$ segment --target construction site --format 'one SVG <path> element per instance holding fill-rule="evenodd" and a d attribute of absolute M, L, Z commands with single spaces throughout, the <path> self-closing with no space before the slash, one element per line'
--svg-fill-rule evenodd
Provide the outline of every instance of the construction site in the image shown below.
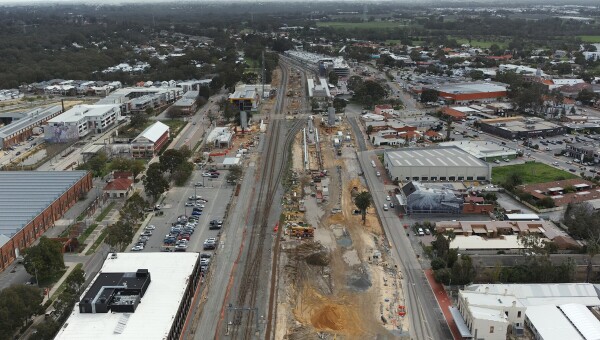
<path fill-rule="evenodd" d="M 284 205 L 280 226 L 285 229 L 280 244 L 280 256 L 278 264 L 274 339 L 336 338 L 343 339 L 361 339 L 392 335 L 406 333 L 408 325 L 402 287 L 402 274 L 391 258 L 389 249 L 377 215 L 373 207 L 368 209 L 364 225 L 353 199 L 355 195 L 367 189 L 357 160 L 354 142 L 356 138 L 347 122 L 341 121 L 330 113 L 329 117 L 311 116 L 306 125 L 296 137 L 292 147 L 291 181 L 283 201 Z"/>

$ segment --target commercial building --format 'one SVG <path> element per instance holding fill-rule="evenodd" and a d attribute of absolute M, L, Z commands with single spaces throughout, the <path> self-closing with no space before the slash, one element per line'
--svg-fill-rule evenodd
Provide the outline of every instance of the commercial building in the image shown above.
<path fill-rule="evenodd" d="M 264 85 L 264 92 L 261 97 L 261 93 L 263 90 L 263 85 L 257 84 L 250 84 L 248 85 L 242 85 L 236 86 L 234 93 L 230 94 L 228 98 L 229 102 L 234 105 L 236 109 L 240 111 L 253 112 L 257 111 L 260 103 L 262 99 L 268 97 L 271 89 L 271 85 Z"/>
<path fill-rule="evenodd" d="M 107 130 L 111 125 L 115 124 L 120 117 L 120 109 L 119 105 L 112 104 L 104 105 L 89 105 L 77 105 L 65 112 L 49 120 L 44 128 L 44 137 L 47 142 L 54 143 L 60 143 L 78 139 L 85 136 L 90 133 L 101 133 Z"/>
<path fill-rule="evenodd" d="M 587 146 L 582 144 L 576 143 L 566 144 L 566 152 L 567 156 L 586 162 L 592 162 L 596 163 L 600 162 L 600 148 L 593 146 Z"/>
<path fill-rule="evenodd" d="M 157 122 L 147 128 L 131 141 L 131 153 L 133 158 L 151 158 L 163 148 L 167 143 L 169 139 L 169 126 L 161 122 Z"/>
<path fill-rule="evenodd" d="M 463 290 L 459 290 L 458 307 L 451 310 L 455 322 L 463 337 L 478 339 L 505 340 L 509 333 L 515 336 L 523 336 L 525 332 L 525 326 L 529 327 L 536 339 L 600 339 L 600 322 L 587 307 L 600 307 L 600 301 L 597 291 L 592 284 L 582 283 L 560 283 L 558 284 L 477 284 L 468 286 Z M 558 329 L 559 324 L 565 327 Z"/>
<path fill-rule="evenodd" d="M 441 146 L 452 146 L 457 147 L 479 159 L 489 162 L 495 161 L 496 160 L 513 159 L 517 157 L 517 150 L 496 143 L 491 141 L 482 141 L 472 140 L 474 141 L 465 140 L 463 141 L 443 142 L 438 144 Z"/>
<path fill-rule="evenodd" d="M 503 235 L 522 235 L 534 233 L 544 236 L 546 230 L 551 229 L 550 222 L 544 221 L 441 221 L 435 223 L 436 232 L 440 233 L 451 232 L 457 235 L 467 236 L 476 235 L 492 238 L 499 237 Z"/>
<path fill-rule="evenodd" d="M 452 83 L 433 85 L 425 85 L 422 89 L 431 89 L 439 92 L 439 97 L 445 100 L 445 101 L 457 104 L 464 104 L 477 101 L 478 102 L 490 102 L 507 97 L 507 89 L 505 84 L 492 82 L 467 82 L 465 83 Z"/>
<path fill-rule="evenodd" d="M 216 127 L 210 131 L 206 139 L 206 144 L 212 144 L 218 148 L 229 148 L 233 139 L 234 133 L 229 127 Z"/>
<path fill-rule="evenodd" d="M 329 87 L 326 78 L 320 78 L 316 81 L 312 78 L 307 78 L 307 82 L 308 94 L 309 98 L 313 98 L 317 100 L 327 100 L 331 99 L 331 95 L 329 91 Z"/>
<path fill-rule="evenodd" d="M 407 181 L 457 181 L 472 180 L 485 181 L 491 179 L 491 168 L 489 164 L 469 154 L 457 147 L 452 146 L 448 147 L 414 148 L 408 148 L 388 151 L 384 152 L 384 166 L 392 180 Z"/>
<path fill-rule="evenodd" d="M 490 133 L 503 138 L 512 139 L 532 138 L 542 136 L 551 136 L 560 135 L 566 133 L 566 128 L 562 126 L 549 122 L 539 118 L 517 116 L 515 117 L 511 117 L 488 119 L 480 120 L 480 129 L 485 132 Z"/>
<path fill-rule="evenodd" d="M 100 105 L 109 104 L 117 104 L 120 106 L 122 114 L 128 114 L 138 112 L 142 112 L 149 108 L 156 109 L 163 107 L 174 102 L 181 97 L 184 92 L 183 88 L 177 87 L 130 87 L 119 89 L 111 93 L 106 97 L 98 101 L 96 104 Z"/>
<path fill-rule="evenodd" d="M 575 179 L 561 180 L 551 182 L 523 185 L 518 186 L 518 189 L 531 195 L 535 201 L 541 201 L 548 197 L 552 199 L 556 207 L 563 207 L 571 203 L 580 203 L 592 200 L 600 199 L 600 189 L 596 188 L 593 183 L 576 177 Z"/>
<path fill-rule="evenodd" d="M 55 221 L 61 218 L 65 212 L 92 188 L 92 174 L 85 171 L 1 171 L 0 176 L 0 270 L 1 272 L 17 258 L 22 252 L 26 248 L 38 239 L 45 231 L 54 226 Z"/>
<path fill-rule="evenodd" d="M 100 271 L 81 296 L 73 311 L 56 336 L 55 340 L 86 339 L 106 340 L 113 339 L 159 339 L 174 340 L 180 338 L 202 276 L 200 269 L 200 254 L 193 252 L 187 253 L 183 252 L 167 253 L 155 252 L 141 253 L 112 253 L 108 255 Z"/>
<path fill-rule="evenodd" d="M 191 115 L 195 113 L 197 109 L 197 103 L 199 95 L 199 91 L 187 91 L 183 96 L 172 105 L 172 108 L 178 109 L 184 114 Z"/>
<path fill-rule="evenodd" d="M 458 214 L 462 213 L 464 200 L 459 195 L 455 194 L 453 190 L 445 187 L 433 188 L 424 186 L 422 183 L 414 181 L 408 183 L 402 187 L 399 203 L 404 207 L 407 214 Z"/>
<path fill-rule="evenodd" d="M 321 75 L 327 75 L 331 72 L 334 72 L 337 76 L 341 78 L 345 78 L 349 77 L 350 73 L 350 68 L 346 61 L 341 57 L 335 58 L 324 58 L 319 61 L 319 67 Z"/>
<path fill-rule="evenodd" d="M 24 141 L 29 137 L 35 134 L 40 134 L 42 131 L 41 127 L 49 120 L 59 115 L 63 110 L 60 105 L 43 108 L 37 108 L 17 115 L 18 119 L 11 118 L 13 119 L 4 126 L 0 127 L 0 148 L 6 149 L 13 145 Z M 7 117 L 3 113 L 1 118 Z M 37 127 L 38 131 L 34 131 Z"/>

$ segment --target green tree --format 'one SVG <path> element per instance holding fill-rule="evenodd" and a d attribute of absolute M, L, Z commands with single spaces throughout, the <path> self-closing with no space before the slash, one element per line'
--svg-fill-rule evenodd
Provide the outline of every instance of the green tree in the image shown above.
<path fill-rule="evenodd" d="M 79 267 L 73 269 L 67 278 L 65 282 L 66 282 L 67 288 L 76 293 L 79 293 L 85 282 L 85 274 L 84 270 Z"/>
<path fill-rule="evenodd" d="M 450 249 L 450 243 L 447 237 L 445 237 L 443 233 L 438 233 L 436 234 L 436 238 L 435 240 L 431 242 L 433 249 L 436 254 L 436 256 L 446 261 L 448 256 L 448 253 Z"/>
<path fill-rule="evenodd" d="M 229 168 L 229 172 L 226 177 L 227 182 L 232 182 L 234 183 L 238 181 L 242 176 L 243 172 L 243 170 L 242 166 L 238 165 L 234 165 Z"/>
<path fill-rule="evenodd" d="M 26 270 L 30 275 L 34 275 L 37 279 L 39 284 L 43 284 L 50 283 L 51 280 L 54 279 L 59 272 L 64 269 L 64 261 L 62 251 L 62 245 L 57 241 L 52 240 L 42 235 L 37 245 L 27 248 L 24 252 L 24 266 Z"/>
<path fill-rule="evenodd" d="M 371 106 L 380 101 L 384 99 L 387 95 L 387 91 L 382 85 L 377 82 L 371 80 L 367 80 L 357 89 L 356 89 L 353 97 L 360 102 L 368 106 Z"/>
<path fill-rule="evenodd" d="M 140 129 L 144 127 L 148 120 L 148 115 L 144 113 L 135 113 L 131 116 L 129 125 L 133 128 L 136 129 Z"/>
<path fill-rule="evenodd" d="M 370 126 L 367 126 L 366 131 L 366 133 L 369 137 L 370 135 L 371 134 L 372 134 L 374 129 L 372 125 L 368 125 Z"/>
<path fill-rule="evenodd" d="M 328 75 L 328 79 L 329 83 L 335 86 L 339 85 L 338 84 L 339 79 L 338 75 L 334 71 L 330 71 Z"/>
<path fill-rule="evenodd" d="M 431 263 L 431 267 L 433 270 L 437 270 L 442 268 L 446 268 L 446 264 L 445 260 L 439 257 L 435 257 L 437 258 L 432 259 Z"/>
<path fill-rule="evenodd" d="M 348 79 L 347 86 L 347 87 L 349 90 L 356 91 L 363 85 L 363 81 L 362 77 L 358 76 L 352 76 Z"/>
<path fill-rule="evenodd" d="M 84 166 L 85 169 L 92 171 L 95 177 L 100 177 L 104 175 L 106 167 L 108 160 L 108 156 L 104 151 L 100 151 L 86 162 Z"/>
<path fill-rule="evenodd" d="M 372 197 L 370 193 L 366 191 L 362 191 L 362 192 L 358 194 L 355 198 L 355 204 L 356 206 L 361 212 L 363 223 L 364 225 L 366 222 L 366 215 L 367 209 L 371 206 L 372 202 Z"/>
<path fill-rule="evenodd" d="M 218 75 L 211 79 L 210 85 L 209 85 L 211 90 L 216 93 L 217 92 L 223 87 L 223 82 L 222 78 Z"/>
<path fill-rule="evenodd" d="M 122 251 L 124 247 L 130 243 L 134 235 L 134 231 L 131 225 L 128 224 L 122 220 L 120 220 L 115 223 L 107 227 L 107 235 L 105 239 L 105 243 L 106 243 L 118 251 Z"/>
<path fill-rule="evenodd" d="M 175 170 L 172 174 L 172 179 L 177 186 L 181 186 L 185 185 L 193 173 L 194 165 L 193 163 L 186 161 L 180 164 L 179 164 Z"/>
<path fill-rule="evenodd" d="M 346 100 L 341 98 L 334 98 L 333 102 L 333 106 L 338 113 L 343 112 L 344 112 L 345 108 L 347 104 Z"/>
<path fill-rule="evenodd" d="M 43 312 L 40 305 L 43 299 L 42 291 L 39 288 L 25 285 L 14 285 L 0 291 L 0 339 L 13 339 L 12 335 L 29 320 L 33 316 Z"/>
<path fill-rule="evenodd" d="M 439 97 L 439 91 L 432 89 L 427 89 L 423 90 L 420 97 L 420 101 L 423 103 L 432 102 L 437 102 Z"/>
<path fill-rule="evenodd" d="M 451 268 L 451 272 L 452 284 L 457 285 L 465 285 L 470 283 L 474 280 L 476 273 L 471 257 L 467 255 L 461 255 Z"/>
<path fill-rule="evenodd" d="M 159 161 L 162 166 L 162 168 L 169 172 L 173 173 L 178 166 L 185 161 L 185 157 L 179 150 L 175 149 L 169 149 L 164 151 L 162 155 L 159 157 Z"/>
<path fill-rule="evenodd" d="M 434 278 L 436 281 L 445 285 L 449 285 L 450 284 L 451 272 L 449 268 L 441 268 L 434 271 Z"/>
<path fill-rule="evenodd" d="M 146 193 L 153 198 L 154 202 L 163 193 L 169 189 L 169 182 L 165 178 L 163 174 L 163 169 L 160 163 L 154 163 L 149 166 L 144 179 L 144 188 Z"/>

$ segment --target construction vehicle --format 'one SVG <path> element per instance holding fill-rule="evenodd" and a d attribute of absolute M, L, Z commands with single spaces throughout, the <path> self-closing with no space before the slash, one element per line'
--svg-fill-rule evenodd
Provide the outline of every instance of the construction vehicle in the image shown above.
<path fill-rule="evenodd" d="M 310 238 L 314 237 L 314 229 L 313 227 L 303 226 L 294 226 L 290 228 L 290 237 Z"/>

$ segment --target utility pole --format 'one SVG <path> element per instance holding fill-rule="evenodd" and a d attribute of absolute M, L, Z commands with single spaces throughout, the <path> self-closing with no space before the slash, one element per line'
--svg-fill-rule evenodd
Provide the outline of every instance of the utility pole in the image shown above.
<path fill-rule="evenodd" d="M 262 66 L 261 64 L 262 70 L 261 69 L 262 74 L 261 76 L 262 78 L 262 88 L 260 96 L 260 101 L 262 101 L 264 95 L 265 81 L 265 67 L 264 50 L 262 53 Z"/>

